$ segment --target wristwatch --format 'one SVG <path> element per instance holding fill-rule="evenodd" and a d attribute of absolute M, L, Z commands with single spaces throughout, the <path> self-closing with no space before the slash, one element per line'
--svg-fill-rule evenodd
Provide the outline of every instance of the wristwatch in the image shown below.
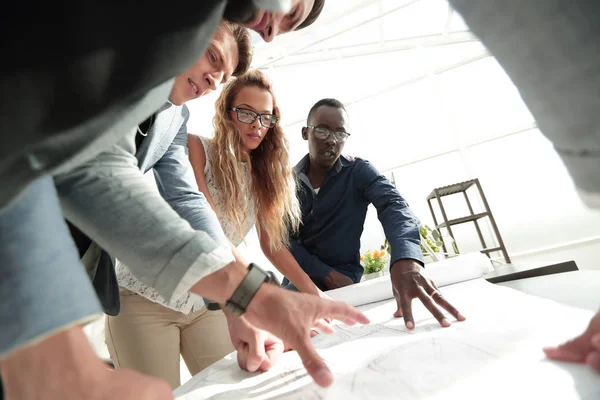
<path fill-rule="evenodd" d="M 229 300 L 225 303 L 225 308 L 235 315 L 240 316 L 244 314 L 249 304 L 263 283 L 272 283 L 278 285 L 280 285 L 276 276 L 272 271 L 266 271 L 259 267 L 257 264 L 251 263 L 248 268 L 248 272 L 247 274 L 237 287 Z M 207 308 L 210 310 L 215 310 L 220 308 L 218 304 L 214 303 L 210 303 Z"/>

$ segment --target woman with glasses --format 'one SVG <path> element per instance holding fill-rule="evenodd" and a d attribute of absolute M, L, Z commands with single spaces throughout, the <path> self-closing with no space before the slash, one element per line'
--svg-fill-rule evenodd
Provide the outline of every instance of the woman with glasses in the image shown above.
<path fill-rule="evenodd" d="M 191 162 L 198 185 L 215 211 L 228 238 L 234 246 L 239 245 L 252 227 L 256 225 L 262 251 L 274 266 L 302 292 L 324 296 L 300 267 L 287 248 L 289 241 L 288 232 L 297 228 L 300 220 L 300 211 L 295 192 L 295 183 L 289 163 L 288 142 L 278 122 L 280 115 L 271 84 L 266 76 L 258 70 L 253 70 L 225 85 L 216 103 L 216 112 L 213 122 L 215 129 L 214 138 L 209 139 L 192 135 L 187 136 Z"/>
<path fill-rule="evenodd" d="M 287 141 L 277 123 L 279 115 L 269 82 L 262 73 L 255 71 L 237 78 L 225 86 L 216 105 L 215 136 L 212 140 L 189 135 L 188 144 L 190 159 L 198 185 L 215 211 L 226 235 L 233 246 L 239 245 L 252 226 L 256 224 L 260 235 L 263 251 L 282 272 L 303 291 L 315 294 L 321 293 L 300 267 L 286 247 L 288 240 L 288 228 L 297 227 L 300 219 L 298 203 L 295 196 L 295 187 L 288 161 Z M 190 372 L 194 375 L 234 350 L 230 337 L 226 318 L 222 310 L 213 310 L 205 305 L 203 299 L 189 293 L 169 303 L 162 299 L 156 291 L 140 282 L 132 275 L 119 275 L 119 284 L 129 290 L 121 292 L 122 313 L 116 317 L 108 317 L 106 333 L 112 358 L 120 365 L 135 359 L 135 369 L 164 378 L 174 387 L 179 386 L 179 363 L 167 358 L 174 354 L 182 354 Z M 156 354 L 164 356 L 164 362 L 156 366 Z M 113 343 L 136 344 L 117 346 Z M 124 321 L 117 327 L 118 318 Z"/>

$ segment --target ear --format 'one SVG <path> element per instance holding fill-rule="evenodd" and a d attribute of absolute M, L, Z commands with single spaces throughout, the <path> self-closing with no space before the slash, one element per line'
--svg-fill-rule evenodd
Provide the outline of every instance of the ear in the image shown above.
<path fill-rule="evenodd" d="M 307 127 L 303 127 L 302 130 L 302 137 L 304 140 L 308 140 L 308 129 Z"/>

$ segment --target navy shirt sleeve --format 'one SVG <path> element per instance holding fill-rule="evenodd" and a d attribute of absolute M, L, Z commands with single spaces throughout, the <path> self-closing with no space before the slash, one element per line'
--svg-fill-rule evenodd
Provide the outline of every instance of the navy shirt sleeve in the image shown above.
<path fill-rule="evenodd" d="M 369 162 L 365 160 L 357 159 L 357 168 L 355 179 L 358 188 L 366 200 L 375 206 L 386 236 L 391 246 L 391 264 L 400 259 L 413 259 L 423 264 L 423 258 L 420 246 L 420 237 L 419 230 L 420 222 L 410 209 L 406 201 L 392 184 Z"/>
<path fill-rule="evenodd" d="M 333 268 L 323 262 L 316 256 L 309 253 L 304 246 L 303 246 L 296 240 L 290 240 L 290 251 L 300 266 L 313 281 L 322 284 L 325 278 Z"/>

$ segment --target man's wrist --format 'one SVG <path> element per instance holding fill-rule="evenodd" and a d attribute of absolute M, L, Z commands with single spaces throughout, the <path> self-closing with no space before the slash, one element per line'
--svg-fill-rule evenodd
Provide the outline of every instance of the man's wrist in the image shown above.
<path fill-rule="evenodd" d="M 420 272 L 422 268 L 421 264 L 417 260 L 413 259 L 405 258 L 407 259 L 399 259 L 394 262 L 390 267 L 390 273 L 393 271 L 405 273 L 410 272 Z"/>
<path fill-rule="evenodd" d="M 284 290 L 274 285 L 263 284 L 259 289 L 247 307 L 245 315 L 251 323 L 255 324 L 259 316 L 263 316 L 269 314 L 269 305 L 274 304 L 275 298 L 278 290 Z"/>
<path fill-rule="evenodd" d="M 248 272 L 247 266 L 237 262 L 232 262 L 223 268 L 207 276 L 201 280 L 192 287 L 192 292 L 220 304 L 225 304 L 231 297 Z"/>
<path fill-rule="evenodd" d="M 238 316 L 244 314 L 249 304 L 263 284 L 270 282 L 273 278 L 272 274 L 260 268 L 258 265 L 251 263 L 248 269 L 248 272 L 233 293 L 233 295 L 226 301 L 225 308 Z"/>

